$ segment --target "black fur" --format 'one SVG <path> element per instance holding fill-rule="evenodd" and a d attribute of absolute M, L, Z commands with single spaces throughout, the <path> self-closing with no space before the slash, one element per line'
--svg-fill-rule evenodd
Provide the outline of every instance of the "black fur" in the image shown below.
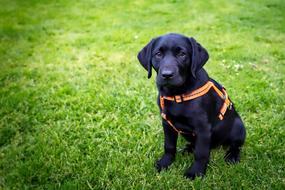
<path fill-rule="evenodd" d="M 240 161 L 240 150 L 244 142 L 246 134 L 243 122 L 233 106 L 230 110 L 228 109 L 223 120 L 218 120 L 218 114 L 223 102 L 212 88 L 208 93 L 198 98 L 180 103 L 165 100 L 165 107 L 164 112 L 167 116 L 174 124 L 176 128 L 186 132 L 194 132 L 196 136 L 187 135 L 183 135 L 188 142 L 184 152 L 193 152 L 195 161 L 190 168 L 186 170 L 185 175 L 188 178 L 193 179 L 197 176 L 203 176 L 206 171 L 210 155 L 210 149 L 220 145 L 229 147 L 225 155 L 225 160 L 230 163 L 235 163 Z M 138 54 L 138 58 L 143 67 L 148 71 L 148 76 L 150 79 L 152 67 L 157 73 L 156 82 L 158 90 L 158 95 L 169 96 L 178 95 L 190 92 L 204 85 L 207 81 L 211 80 L 218 86 L 220 85 L 209 77 L 205 70 L 202 68 L 209 58 L 207 51 L 193 38 L 189 38 L 183 35 L 171 33 L 151 40 Z M 175 159 L 177 139 L 178 134 L 166 121 L 162 119 L 162 123 L 164 131 L 164 155 L 156 163 L 156 167 L 158 171 L 169 167 Z M 160 105 L 160 99 L 158 98 L 157 104 Z"/>

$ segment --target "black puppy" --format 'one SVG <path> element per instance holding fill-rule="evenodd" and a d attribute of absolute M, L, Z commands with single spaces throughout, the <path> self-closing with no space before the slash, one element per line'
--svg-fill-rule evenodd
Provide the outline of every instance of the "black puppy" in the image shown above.
<path fill-rule="evenodd" d="M 138 59 L 142 65 L 148 72 L 148 79 L 152 74 L 152 67 L 157 73 L 156 82 L 158 90 L 158 103 L 162 117 L 162 123 L 164 131 L 164 155 L 156 163 L 156 168 L 159 170 L 168 168 L 175 159 L 177 139 L 179 132 L 189 142 L 186 146 L 186 151 L 190 152 L 194 152 L 194 162 L 190 168 L 184 173 L 187 178 L 193 179 L 197 176 L 202 176 L 205 174 L 210 155 L 210 149 L 219 145 L 228 146 L 229 148 L 225 155 L 225 161 L 232 163 L 240 162 L 240 150 L 245 140 L 246 132 L 242 121 L 228 97 L 224 88 L 215 81 L 209 77 L 205 70 L 202 68 L 209 58 L 207 51 L 193 38 L 189 38 L 179 34 L 170 33 L 151 40 L 138 54 Z"/>

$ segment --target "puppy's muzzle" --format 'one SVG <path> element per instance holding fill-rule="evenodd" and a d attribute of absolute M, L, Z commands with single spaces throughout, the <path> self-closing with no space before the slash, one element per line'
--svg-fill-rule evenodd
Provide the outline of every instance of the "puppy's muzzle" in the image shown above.
<path fill-rule="evenodd" d="M 175 73 L 173 73 L 175 72 L 169 69 L 164 69 L 161 73 L 162 78 L 166 80 L 169 79 L 173 78 Z"/>
<path fill-rule="evenodd" d="M 168 66 L 162 66 L 160 69 L 160 70 L 159 74 L 162 80 L 171 80 L 177 77 L 178 73 L 178 68 L 174 66 L 170 65 L 166 65 Z"/>

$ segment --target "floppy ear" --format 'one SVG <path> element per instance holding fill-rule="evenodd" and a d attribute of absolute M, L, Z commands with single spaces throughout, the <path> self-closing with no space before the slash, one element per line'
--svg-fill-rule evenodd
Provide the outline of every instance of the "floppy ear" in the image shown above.
<path fill-rule="evenodd" d="M 138 53 L 137 57 L 142 66 L 148 71 L 148 78 L 150 78 L 152 74 L 152 65 L 151 61 L 152 55 L 151 55 L 153 43 L 154 43 L 155 39 L 153 39 Z"/>
<path fill-rule="evenodd" d="M 192 47 L 191 58 L 191 73 L 194 78 L 196 78 L 196 73 L 202 68 L 209 58 L 209 56 L 207 50 L 198 43 L 193 37 L 189 38 L 190 43 Z"/>

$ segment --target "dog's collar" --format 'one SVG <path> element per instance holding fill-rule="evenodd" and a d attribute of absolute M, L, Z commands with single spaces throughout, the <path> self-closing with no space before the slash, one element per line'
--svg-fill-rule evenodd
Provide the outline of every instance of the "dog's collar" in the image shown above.
<path fill-rule="evenodd" d="M 231 109 L 232 105 L 232 104 L 225 89 L 223 88 L 220 90 L 212 81 L 208 81 L 206 84 L 199 88 L 189 93 L 181 94 L 183 95 L 167 96 L 160 96 L 160 100 L 161 114 L 162 118 L 168 122 L 168 123 L 176 132 L 181 133 L 186 133 L 177 129 L 169 119 L 167 119 L 166 114 L 163 112 L 165 107 L 164 102 L 166 100 L 173 101 L 177 103 L 179 103 L 187 101 L 200 97 L 204 95 L 212 88 L 214 89 L 214 90 L 218 95 L 224 102 L 220 110 L 218 117 L 221 120 L 223 120 L 227 108 Z"/>

